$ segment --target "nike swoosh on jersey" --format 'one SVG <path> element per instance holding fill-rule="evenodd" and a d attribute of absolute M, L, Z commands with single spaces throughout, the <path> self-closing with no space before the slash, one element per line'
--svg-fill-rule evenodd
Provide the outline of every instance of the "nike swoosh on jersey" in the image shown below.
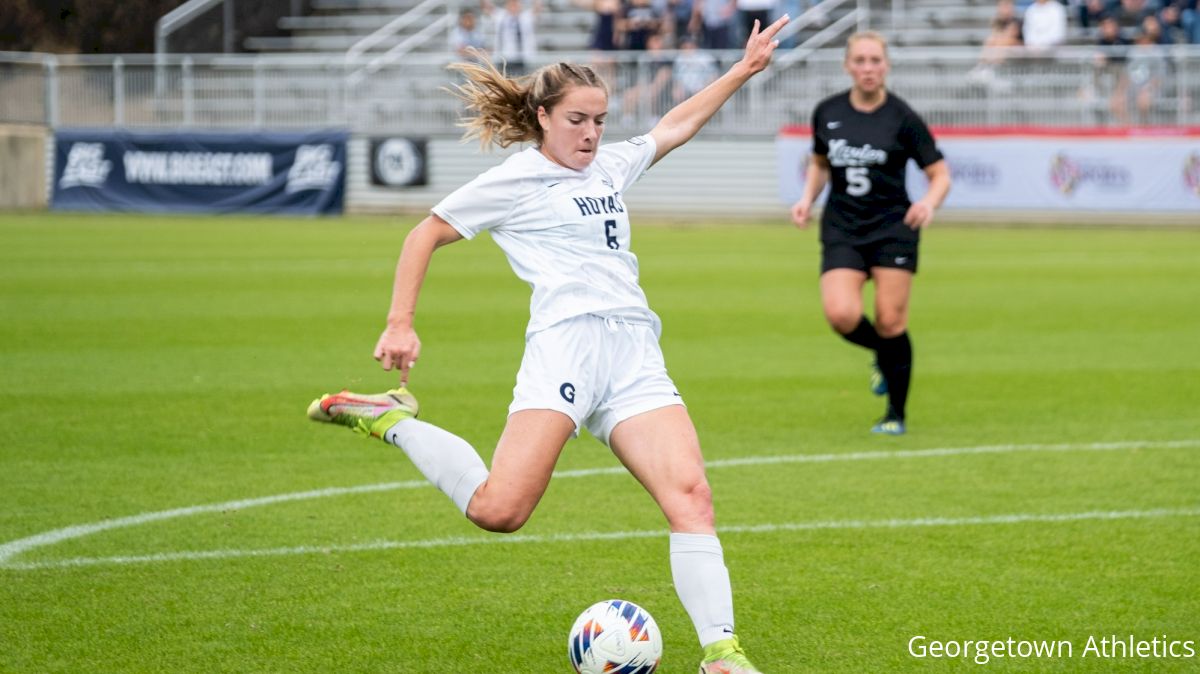
<path fill-rule="evenodd" d="M 840 121 L 832 121 L 827 123 L 827 128 L 832 130 L 840 128 L 842 124 Z"/>

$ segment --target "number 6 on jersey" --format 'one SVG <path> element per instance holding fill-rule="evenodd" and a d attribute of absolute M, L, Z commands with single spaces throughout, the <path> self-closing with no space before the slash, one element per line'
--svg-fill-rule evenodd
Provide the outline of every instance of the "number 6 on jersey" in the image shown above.
<path fill-rule="evenodd" d="M 617 221 L 613 219 L 604 221 L 606 241 L 608 248 L 615 250 L 619 250 L 619 244 L 616 233 Z"/>

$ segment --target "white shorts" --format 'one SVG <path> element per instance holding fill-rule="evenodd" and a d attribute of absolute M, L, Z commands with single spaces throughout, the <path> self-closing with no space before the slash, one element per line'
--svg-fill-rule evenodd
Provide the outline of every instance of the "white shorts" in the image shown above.
<path fill-rule="evenodd" d="M 631 322 L 621 318 L 588 314 L 567 319 L 529 336 L 508 414 L 527 409 L 548 409 L 562 412 L 574 420 L 576 436 L 582 426 L 607 445 L 612 431 L 618 423 L 641 413 L 667 406 L 685 404 L 667 373 L 656 334 L 649 323 Z"/>

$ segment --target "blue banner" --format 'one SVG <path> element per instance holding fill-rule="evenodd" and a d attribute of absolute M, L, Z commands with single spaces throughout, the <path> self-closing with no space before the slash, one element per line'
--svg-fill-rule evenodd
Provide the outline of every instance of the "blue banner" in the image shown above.
<path fill-rule="evenodd" d="M 347 132 L 267 133 L 150 132 L 106 129 L 64 129 L 55 131 L 55 171 L 51 207 L 58 210 L 217 213 L 239 212 L 312 215 L 341 213 L 344 206 Z"/>

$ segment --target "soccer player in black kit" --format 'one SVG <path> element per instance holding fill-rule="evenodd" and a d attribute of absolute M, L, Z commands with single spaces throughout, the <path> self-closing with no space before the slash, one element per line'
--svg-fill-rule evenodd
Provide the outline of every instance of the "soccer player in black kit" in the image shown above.
<path fill-rule="evenodd" d="M 920 229 L 928 225 L 949 191 L 951 181 L 948 168 L 925 122 L 901 99 L 885 88 L 889 65 L 885 37 L 873 32 L 860 32 L 848 38 L 844 67 L 853 80 L 852 89 L 821 101 L 814 110 L 812 124 L 814 144 L 801 199 L 792 207 L 792 218 L 797 227 L 806 228 L 814 202 L 829 182 L 832 187 L 821 218 L 822 269 L 820 283 L 823 309 L 828 322 L 844 339 L 873 351 L 876 357 L 871 389 L 878 395 L 888 395 L 888 407 L 872 432 L 901 436 L 906 432 L 905 415 L 913 358 L 907 327 L 912 280 L 917 268 Z M 929 186 L 923 198 L 911 203 L 905 187 L 906 165 L 912 158 L 929 178 Z M 866 317 L 863 307 L 863 288 L 869 278 L 875 283 L 875 325 Z"/>

